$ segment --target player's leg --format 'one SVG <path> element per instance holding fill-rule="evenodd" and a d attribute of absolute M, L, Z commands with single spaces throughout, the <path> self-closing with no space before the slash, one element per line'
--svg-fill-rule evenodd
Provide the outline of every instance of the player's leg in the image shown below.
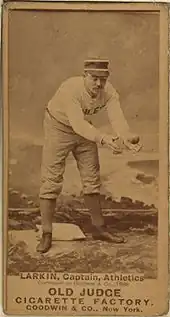
<path fill-rule="evenodd" d="M 91 216 L 92 224 L 97 226 L 101 226 L 105 223 L 101 212 L 100 203 L 100 185 L 101 187 L 100 178 L 100 168 L 97 148 L 96 143 L 84 140 L 80 144 L 74 149 L 73 154 L 76 160 L 78 169 L 80 173 L 84 196 L 86 206 L 91 212 Z"/>
<path fill-rule="evenodd" d="M 100 189 L 101 185 L 100 178 L 100 169 L 98 153 L 97 145 L 93 142 L 86 140 L 82 139 L 82 142 L 74 149 L 73 154 L 77 162 L 78 170 L 79 168 L 83 188 L 85 204 L 90 211 L 93 228 L 93 238 L 96 239 L 104 240 L 113 242 L 120 243 L 124 242 L 124 238 L 111 235 L 107 230 L 104 224 L 104 220 L 101 207 L 100 200 Z"/>
<path fill-rule="evenodd" d="M 58 129 L 57 124 L 54 120 L 50 118 L 48 114 L 45 114 L 44 129 L 44 143 L 42 155 L 41 176 L 41 183 L 39 196 L 40 198 L 40 208 L 41 216 L 42 232 L 43 232 L 41 240 L 37 247 L 37 252 L 47 252 L 51 246 L 52 238 L 52 225 L 53 217 L 56 205 L 56 200 L 61 192 L 63 183 L 63 176 L 65 169 L 65 161 L 73 145 L 73 139 L 71 135 L 65 132 Z"/>

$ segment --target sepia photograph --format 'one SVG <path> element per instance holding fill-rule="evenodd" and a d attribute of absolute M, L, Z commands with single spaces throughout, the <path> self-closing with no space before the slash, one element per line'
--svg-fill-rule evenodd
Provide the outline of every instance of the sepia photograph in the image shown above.
<path fill-rule="evenodd" d="M 35 4 L 22 3 L 18 2 L 6 6 L 7 24 L 4 24 L 4 32 L 8 37 L 5 48 L 4 58 L 7 69 L 5 80 L 5 93 L 6 107 L 4 111 L 6 132 L 6 182 L 7 186 L 6 195 L 7 203 L 6 218 L 6 274 L 13 283 L 6 284 L 10 299 L 9 308 L 14 313 L 41 313 L 50 314 L 53 296 L 70 298 L 75 290 L 69 285 L 78 283 L 79 297 L 97 297 L 95 305 L 101 309 L 91 309 L 78 303 L 77 314 L 95 315 L 99 313 L 103 314 L 141 314 L 149 309 L 156 309 L 150 299 L 151 293 L 143 298 L 144 290 L 130 296 L 134 284 L 137 291 L 143 282 L 157 283 L 159 275 L 159 256 L 161 236 L 168 213 L 166 197 L 166 171 L 167 155 L 166 140 L 166 102 L 166 82 L 161 98 L 160 94 L 166 75 L 163 77 L 160 66 L 161 54 L 160 44 L 162 39 L 160 6 L 149 10 L 119 9 L 104 9 L 104 5 L 91 4 L 91 10 L 87 4 L 74 8 L 63 4 L 58 10 L 41 3 Z M 53 283 L 48 290 L 49 302 L 33 300 L 20 292 L 13 298 L 17 277 L 23 286 L 28 281 L 28 294 L 32 294 L 31 282 L 40 284 L 42 295 L 47 296 L 47 292 L 42 290 L 46 283 Z M 54 309 L 53 315 L 57 311 L 64 315 L 69 315 L 72 303 L 64 306 Z M 101 296 L 106 299 L 110 296 L 116 299 L 114 303 L 98 302 Z M 127 300 L 122 293 L 121 287 L 126 288 Z M 70 286 L 62 291 L 61 285 Z M 164 106 L 160 107 L 164 97 Z M 129 284 L 131 289 L 128 294 Z"/>

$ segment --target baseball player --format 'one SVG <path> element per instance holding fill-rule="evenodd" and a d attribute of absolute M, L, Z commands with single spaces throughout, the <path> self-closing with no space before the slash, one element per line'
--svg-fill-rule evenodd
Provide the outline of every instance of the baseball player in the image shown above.
<path fill-rule="evenodd" d="M 83 190 L 85 203 L 91 214 L 91 219 L 93 228 L 92 233 L 93 238 L 115 243 L 124 243 L 124 238 L 109 233 L 105 226 L 100 204 L 100 170 L 97 144 L 109 147 L 114 154 L 121 154 L 121 150 L 113 137 L 113 132 L 109 135 L 103 133 L 93 125 L 93 118 L 96 118 L 102 109 L 106 108 L 111 125 L 116 133 L 118 138 L 120 138 L 128 149 L 134 151 L 138 151 L 141 147 L 138 137 L 132 135 L 127 122 L 120 107 L 119 96 L 117 92 L 108 80 L 109 74 L 109 61 L 100 59 L 93 59 L 84 61 L 84 72 L 82 76 L 70 78 L 63 82 L 52 98 L 49 102 L 45 110 L 44 125 L 44 142 L 42 159 L 40 196 L 40 206 L 42 226 L 42 236 L 40 242 L 37 246 L 37 251 L 43 253 L 47 252 L 51 248 L 52 240 L 52 221 L 58 195 L 61 193 L 63 182 L 63 176 L 65 169 L 65 160 L 71 151 L 77 163 L 80 174 Z"/>

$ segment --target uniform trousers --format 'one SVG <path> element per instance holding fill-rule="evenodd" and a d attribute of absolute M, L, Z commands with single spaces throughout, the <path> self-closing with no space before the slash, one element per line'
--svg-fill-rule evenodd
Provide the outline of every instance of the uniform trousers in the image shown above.
<path fill-rule="evenodd" d="M 83 191 L 84 194 L 98 194 L 100 191 L 101 182 L 100 179 L 100 167 L 99 162 L 98 151 L 96 143 L 88 140 L 81 136 L 75 133 L 73 129 L 69 126 L 62 123 L 56 120 L 50 113 L 46 108 L 44 119 L 44 142 L 42 156 L 41 174 L 40 185 L 40 190 L 39 197 L 43 199 L 54 199 L 58 197 L 62 190 L 63 182 L 63 177 L 65 170 L 66 158 L 71 151 L 77 163 L 77 165 L 81 179 Z"/>

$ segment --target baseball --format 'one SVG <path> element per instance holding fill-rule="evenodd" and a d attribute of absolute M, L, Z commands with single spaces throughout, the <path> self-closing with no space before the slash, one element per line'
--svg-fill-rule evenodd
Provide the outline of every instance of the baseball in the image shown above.
<path fill-rule="evenodd" d="M 133 144 L 138 144 L 140 140 L 140 139 L 138 135 L 134 135 L 134 136 L 128 138 L 128 141 Z"/>

